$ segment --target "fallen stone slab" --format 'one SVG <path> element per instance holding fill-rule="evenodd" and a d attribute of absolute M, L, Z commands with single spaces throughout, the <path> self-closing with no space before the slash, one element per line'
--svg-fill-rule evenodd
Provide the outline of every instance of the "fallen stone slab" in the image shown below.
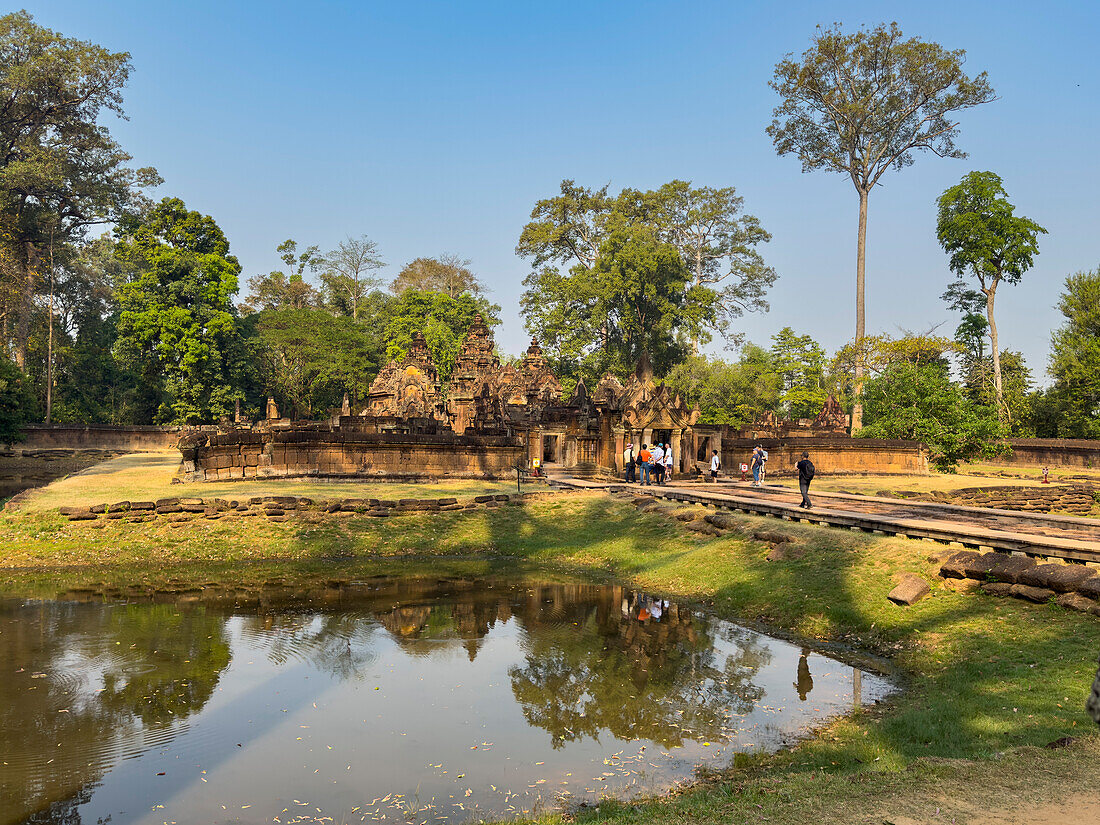
<path fill-rule="evenodd" d="M 180 503 L 180 499 L 174 497 L 172 498 L 164 498 L 156 500 L 155 504 L 156 508 L 172 506 L 178 506 Z"/>
<path fill-rule="evenodd" d="M 419 506 L 421 500 L 408 498 L 399 499 L 397 503 L 399 507 L 414 507 Z"/>
<path fill-rule="evenodd" d="M 277 518 L 286 515 L 286 511 L 280 508 L 275 508 L 269 507 L 264 510 L 266 516 L 270 518 Z"/>
<path fill-rule="evenodd" d="M 1056 604 L 1067 609 L 1079 612 L 1093 613 L 1098 607 L 1098 603 L 1094 600 L 1081 595 L 1077 593 L 1063 593 L 1056 598 Z"/>
<path fill-rule="evenodd" d="M 179 513 L 183 512 L 183 507 L 178 504 L 158 505 L 155 512 L 158 514 L 166 514 Z"/>
<path fill-rule="evenodd" d="M 180 507 L 184 512 L 197 513 L 204 513 L 206 509 L 206 505 L 202 504 L 201 499 L 199 504 L 181 502 Z"/>
<path fill-rule="evenodd" d="M 102 514 L 106 512 L 107 508 L 107 504 L 95 504 L 88 508 L 92 513 L 97 514 Z"/>
<path fill-rule="evenodd" d="M 906 606 L 914 604 L 928 595 L 932 591 L 929 583 L 919 576 L 914 574 L 906 574 L 898 584 L 890 592 L 886 597 L 893 603 Z"/>
<path fill-rule="evenodd" d="M 1018 586 L 1006 583 L 988 582 L 980 585 L 979 589 L 983 593 L 990 595 L 1004 597 L 1011 596 L 1013 587 Z"/>
<path fill-rule="evenodd" d="M 973 551 L 963 550 L 954 553 L 942 563 L 939 574 L 945 578 L 950 578 L 963 579 L 968 578 L 967 573 L 967 569 L 972 560 L 980 555 Z"/>
<path fill-rule="evenodd" d="M 495 496 L 491 495 L 480 495 L 474 497 L 474 502 L 481 504 L 487 503 L 495 500 Z"/>
<path fill-rule="evenodd" d="M 131 508 L 131 501 L 121 501 L 108 505 L 108 512 L 114 513 L 117 512 L 128 512 Z"/>
<path fill-rule="evenodd" d="M 458 502 L 457 498 L 451 497 L 442 498 L 436 499 L 436 503 L 441 507 L 445 507 L 457 504 Z"/>
<path fill-rule="evenodd" d="M 1000 582 L 1017 583 L 1021 582 L 1021 576 L 1034 569 L 1036 565 L 1034 559 L 1024 556 L 1017 556 L 1000 553 L 991 566 L 987 574 L 989 578 Z"/>
<path fill-rule="evenodd" d="M 446 505 L 442 505 L 439 509 L 442 511 L 453 511 L 466 509 L 465 506 L 456 502 L 456 503 Z"/>
<path fill-rule="evenodd" d="M 510 499 L 510 495 L 506 494 L 496 494 L 494 497 L 495 500 L 499 502 L 508 502 Z"/>
<path fill-rule="evenodd" d="M 965 577 L 982 580 L 986 579 L 994 564 L 998 561 L 1000 554 L 993 552 L 981 554 L 967 560 L 964 564 Z"/>
<path fill-rule="evenodd" d="M 1077 592 L 1088 598 L 1095 599 L 1100 599 L 1100 575 L 1093 574 L 1078 584 L 1077 588 Z"/>
<path fill-rule="evenodd" d="M 89 510 L 73 510 L 68 515 L 68 521 L 89 521 L 98 519 L 98 516 Z"/>
<path fill-rule="evenodd" d="M 1036 603 L 1045 603 L 1055 596 L 1055 592 L 1049 588 L 1037 587 L 1024 584 L 1013 584 L 1010 591 L 1012 596 Z"/>
<path fill-rule="evenodd" d="M 722 531 L 712 525 L 702 521 L 693 521 L 684 523 L 684 527 L 690 531 L 710 536 L 722 536 Z"/>
<path fill-rule="evenodd" d="M 1019 584 L 1050 589 L 1060 593 L 1075 591 L 1081 583 L 1093 575 L 1093 571 L 1083 565 L 1047 563 L 1037 565 L 1033 568 L 1022 573 L 1019 578 Z"/>
<path fill-rule="evenodd" d="M 696 520 L 698 517 L 698 512 L 691 509 L 682 509 L 675 512 L 673 515 L 676 519 L 683 522 Z"/>
<path fill-rule="evenodd" d="M 180 498 L 179 504 L 185 506 L 201 506 L 204 504 L 203 499 L 194 497 L 188 497 L 184 498 Z"/>

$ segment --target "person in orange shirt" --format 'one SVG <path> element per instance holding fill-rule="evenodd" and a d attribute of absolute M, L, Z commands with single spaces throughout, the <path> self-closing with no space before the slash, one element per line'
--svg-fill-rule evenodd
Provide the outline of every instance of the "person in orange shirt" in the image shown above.
<path fill-rule="evenodd" d="M 651 484 L 650 478 L 651 464 L 651 454 L 646 444 L 643 444 L 639 454 L 639 458 L 641 473 L 639 480 L 639 485 L 643 484 L 647 486 Z"/>

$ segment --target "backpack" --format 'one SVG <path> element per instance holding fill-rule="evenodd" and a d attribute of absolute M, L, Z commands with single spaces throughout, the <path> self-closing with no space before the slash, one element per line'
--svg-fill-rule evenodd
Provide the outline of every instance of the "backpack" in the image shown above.
<path fill-rule="evenodd" d="M 761 451 L 761 457 L 762 463 L 768 461 L 769 457 L 767 450 L 762 448 Z"/>
<path fill-rule="evenodd" d="M 809 459 L 805 459 L 805 474 L 808 481 L 812 481 L 815 475 L 815 468 L 813 464 Z"/>

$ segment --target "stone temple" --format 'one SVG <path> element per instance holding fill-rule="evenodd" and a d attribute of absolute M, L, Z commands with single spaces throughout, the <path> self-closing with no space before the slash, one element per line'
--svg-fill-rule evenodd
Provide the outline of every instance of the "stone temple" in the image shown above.
<path fill-rule="evenodd" d="M 792 466 L 801 450 L 812 446 L 820 470 L 823 449 L 833 458 L 824 464 L 835 471 L 926 472 L 927 458 L 914 442 L 875 442 L 846 436 L 847 418 L 832 398 L 814 421 L 786 422 L 768 418 L 745 430 L 699 425 L 699 407 L 690 408 L 668 386 L 655 380 L 648 358 L 643 356 L 625 383 L 608 373 L 591 389 L 581 380 L 567 399 L 535 339 L 517 366 L 500 364 L 490 330 L 478 316 L 466 335 L 448 384 L 444 388 L 422 337 L 417 333 L 403 360 L 386 363 L 372 383 L 366 399 L 354 408 L 346 397 L 341 412 L 322 422 L 283 419 L 270 399 L 265 420 L 255 423 L 238 420 L 213 432 L 191 432 L 180 440 L 185 480 L 195 481 L 258 477 L 428 478 L 449 477 L 503 478 L 533 467 L 536 461 L 547 471 L 562 470 L 581 476 L 621 473 L 625 445 L 670 443 L 679 475 L 705 468 L 713 449 L 719 450 L 727 475 L 758 441 L 772 451 L 772 472 Z"/>

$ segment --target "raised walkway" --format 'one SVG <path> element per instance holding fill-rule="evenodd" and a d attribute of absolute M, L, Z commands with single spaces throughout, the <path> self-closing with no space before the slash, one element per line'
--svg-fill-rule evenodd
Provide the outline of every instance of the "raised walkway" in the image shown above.
<path fill-rule="evenodd" d="M 720 482 L 713 484 L 675 481 L 663 486 L 647 486 L 555 475 L 549 481 L 561 487 L 631 493 L 785 519 L 946 543 L 957 543 L 967 547 L 1100 564 L 1100 520 L 1077 517 L 975 507 L 839 493 L 810 492 L 815 505 L 810 511 L 799 507 L 799 492 L 779 486 L 752 487 L 742 483 Z"/>

